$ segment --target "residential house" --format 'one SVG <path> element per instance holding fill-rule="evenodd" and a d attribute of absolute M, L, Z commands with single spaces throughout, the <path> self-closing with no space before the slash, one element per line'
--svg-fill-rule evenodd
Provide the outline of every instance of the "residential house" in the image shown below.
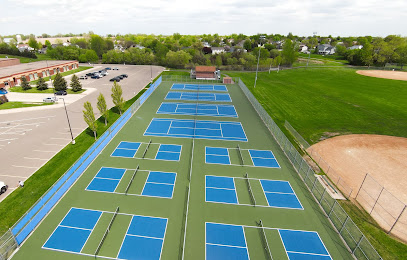
<path fill-rule="evenodd" d="M 310 53 L 308 51 L 308 47 L 304 44 L 300 44 L 299 47 L 299 52 L 304 53 Z"/>
<path fill-rule="evenodd" d="M 225 51 L 225 47 L 213 47 L 211 48 L 212 52 L 212 56 L 213 55 L 224 53 L 227 51 Z"/>
<path fill-rule="evenodd" d="M 318 44 L 317 51 L 318 49 L 318 54 L 325 55 L 331 55 L 335 53 L 335 47 L 334 47 L 329 44 L 320 44 L 319 46 Z"/>
<path fill-rule="evenodd" d="M 356 45 L 349 47 L 346 49 L 353 50 L 358 49 L 362 49 L 363 47 L 363 45 Z"/>
<path fill-rule="evenodd" d="M 25 50 L 29 51 L 33 51 L 34 49 L 27 44 L 19 44 L 16 46 L 20 52 L 24 52 Z"/>

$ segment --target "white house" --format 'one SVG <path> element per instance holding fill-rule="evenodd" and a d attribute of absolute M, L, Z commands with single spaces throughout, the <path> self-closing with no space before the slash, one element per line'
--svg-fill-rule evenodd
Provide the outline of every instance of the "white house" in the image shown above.
<path fill-rule="evenodd" d="M 346 49 L 353 50 L 358 49 L 362 49 L 363 47 L 363 45 L 356 45 L 349 47 Z"/>
<path fill-rule="evenodd" d="M 318 54 L 325 55 L 331 55 L 335 53 L 335 47 L 334 47 L 329 44 L 320 44 L 320 46 L 319 44 L 317 48 L 318 50 Z"/>
<path fill-rule="evenodd" d="M 308 53 L 308 47 L 304 44 L 300 44 L 299 47 L 299 52 L 304 53 Z"/>
<path fill-rule="evenodd" d="M 225 47 L 211 47 L 212 52 L 212 56 L 213 55 L 224 53 L 226 52 L 225 49 Z"/>

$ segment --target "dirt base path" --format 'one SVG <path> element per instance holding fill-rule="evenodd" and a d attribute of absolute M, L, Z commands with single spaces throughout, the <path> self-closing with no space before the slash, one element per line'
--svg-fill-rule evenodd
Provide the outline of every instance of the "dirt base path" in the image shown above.
<path fill-rule="evenodd" d="M 394 71 L 374 70 L 359 70 L 355 72 L 361 75 L 373 77 L 381 78 L 398 80 L 402 80 L 407 81 L 407 72 Z"/>

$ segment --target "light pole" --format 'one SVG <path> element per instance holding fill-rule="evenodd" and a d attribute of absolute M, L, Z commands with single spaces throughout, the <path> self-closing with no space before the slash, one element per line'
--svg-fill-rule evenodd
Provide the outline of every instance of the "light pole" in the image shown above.
<path fill-rule="evenodd" d="M 152 63 L 150 66 L 151 78 L 150 84 L 151 83 L 153 82 L 152 73 Z"/>
<path fill-rule="evenodd" d="M 68 124 L 71 136 L 71 141 L 72 139 L 71 143 L 74 144 L 75 144 L 75 142 L 72 131 L 69 118 L 67 111 L 66 106 L 64 99 L 65 98 L 59 98 L 63 100 L 63 102 L 66 114 Z"/>
<path fill-rule="evenodd" d="M 258 69 L 259 65 L 260 53 L 261 43 L 264 38 L 265 40 L 265 36 L 263 35 L 261 35 L 260 38 L 260 43 L 258 55 L 258 60 L 257 64 L 256 73 L 254 87 L 255 89 L 257 81 Z"/>

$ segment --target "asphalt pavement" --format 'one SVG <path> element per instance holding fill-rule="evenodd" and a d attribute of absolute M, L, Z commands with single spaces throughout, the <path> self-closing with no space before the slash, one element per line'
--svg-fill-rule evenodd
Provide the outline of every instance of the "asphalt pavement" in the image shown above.
<path fill-rule="evenodd" d="M 18 186 L 18 181 L 24 181 L 56 154 L 72 140 L 66 117 L 62 99 L 58 96 L 59 100 L 57 104 L 46 106 L 27 108 L 12 109 L 0 111 L 0 156 L 1 160 L 0 179 L 9 186 L 9 190 L 0 196 L 0 202 Z M 120 70 L 108 70 L 109 75 L 99 79 L 93 79 L 81 80 L 83 88 L 88 90 L 80 94 L 69 94 L 63 97 L 65 101 L 71 125 L 74 138 L 82 132 L 87 126 L 83 119 L 83 104 L 87 101 L 92 102 L 96 117 L 100 117 L 96 106 L 98 93 L 103 93 L 109 108 L 114 106 L 110 94 L 113 83 L 108 80 L 120 74 L 127 74 L 128 77 L 119 82 L 123 90 L 123 96 L 125 100 L 132 98 L 149 83 L 151 79 L 160 74 L 164 69 L 163 67 L 146 65 L 106 65 L 96 65 L 93 69 L 75 74 L 78 76 L 107 67 L 118 67 Z M 52 94 L 30 94 L 10 93 L 10 99 L 16 101 L 37 102 L 45 97 L 52 96 Z M 69 82 L 72 75 L 65 77 Z"/>

